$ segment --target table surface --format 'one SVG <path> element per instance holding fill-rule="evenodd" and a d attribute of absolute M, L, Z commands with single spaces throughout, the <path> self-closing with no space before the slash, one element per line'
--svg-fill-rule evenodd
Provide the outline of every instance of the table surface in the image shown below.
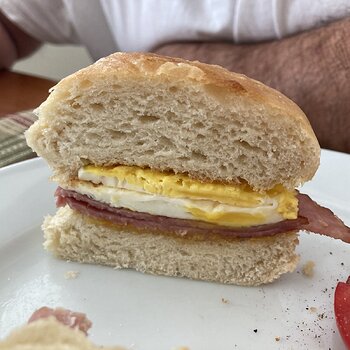
<path fill-rule="evenodd" d="M 49 89 L 56 84 L 56 82 L 46 79 L 18 73 L 6 71 L 0 71 L 0 117 L 7 114 L 30 109 L 37 107 L 47 98 Z"/>

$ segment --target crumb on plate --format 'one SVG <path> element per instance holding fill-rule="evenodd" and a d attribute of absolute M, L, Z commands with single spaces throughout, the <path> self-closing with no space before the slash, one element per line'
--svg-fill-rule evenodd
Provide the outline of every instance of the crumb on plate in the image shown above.
<path fill-rule="evenodd" d="M 303 265 L 302 270 L 303 275 L 306 275 L 304 276 L 312 278 L 314 274 L 314 270 L 315 264 L 312 260 L 308 261 Z"/>
<path fill-rule="evenodd" d="M 76 279 L 80 273 L 79 271 L 66 271 L 64 275 L 64 278 L 68 280 L 69 279 Z"/>

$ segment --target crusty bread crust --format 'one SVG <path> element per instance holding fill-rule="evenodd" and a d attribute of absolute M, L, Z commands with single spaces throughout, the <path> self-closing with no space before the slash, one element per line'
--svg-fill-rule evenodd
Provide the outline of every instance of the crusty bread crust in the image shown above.
<path fill-rule="evenodd" d="M 130 53 L 116 53 L 64 79 L 54 87 L 49 97 L 37 111 L 39 119 L 26 134 L 28 144 L 40 155 L 46 159 L 59 182 L 75 177 L 79 168 L 88 163 L 103 166 L 121 164 L 134 165 L 189 174 L 192 178 L 230 182 L 246 181 L 255 189 L 268 189 L 280 183 L 291 189 L 312 178 L 319 164 L 320 147 L 307 119 L 298 106 L 279 92 L 243 75 L 230 72 L 222 67 L 152 54 Z"/>
<path fill-rule="evenodd" d="M 43 224 L 43 228 L 46 241 L 45 248 L 61 259 L 71 260 L 86 263 L 94 263 L 111 266 L 117 268 L 131 268 L 146 273 L 170 276 L 177 276 L 237 285 L 254 286 L 271 282 L 284 273 L 294 271 L 299 258 L 295 253 L 295 248 L 298 242 L 297 235 L 293 232 L 281 234 L 271 237 L 252 239 L 236 239 L 209 237 L 205 240 L 196 238 L 165 235 L 159 233 L 132 231 L 129 227 L 119 228 L 115 226 L 101 225 L 80 214 L 66 206 L 59 209 L 55 216 L 46 218 Z"/>

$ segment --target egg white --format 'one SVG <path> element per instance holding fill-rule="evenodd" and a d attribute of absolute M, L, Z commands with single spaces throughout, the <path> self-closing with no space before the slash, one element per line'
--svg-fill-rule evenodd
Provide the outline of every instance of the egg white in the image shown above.
<path fill-rule="evenodd" d="M 219 214 L 242 213 L 252 215 L 263 215 L 262 221 L 257 224 L 265 224 L 278 222 L 284 219 L 278 212 L 278 202 L 276 198 L 267 197 L 256 207 L 251 208 L 234 206 L 212 200 L 185 198 L 174 198 L 157 194 L 147 193 L 140 187 L 130 184 L 125 181 L 120 181 L 114 177 L 101 176 L 87 172 L 82 169 L 79 172 L 79 181 L 75 181 L 68 189 L 78 192 L 96 200 L 117 208 L 125 208 L 134 211 L 175 218 L 184 219 L 199 220 L 198 217 L 190 213 L 191 209 L 198 209 L 209 215 L 219 213 Z M 216 224 L 235 226 L 240 226 L 240 223 L 226 223 L 221 221 Z"/>

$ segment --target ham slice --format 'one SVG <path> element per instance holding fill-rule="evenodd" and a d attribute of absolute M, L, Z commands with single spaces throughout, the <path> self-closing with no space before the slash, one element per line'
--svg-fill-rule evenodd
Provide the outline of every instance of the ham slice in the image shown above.
<path fill-rule="evenodd" d="M 170 218 L 169 217 L 153 215 L 147 213 L 135 212 L 127 209 L 111 207 L 107 204 L 97 201 L 89 197 L 70 190 L 66 190 L 59 187 L 55 194 L 57 198 L 56 204 L 59 208 L 67 204 L 73 209 L 85 215 L 117 224 L 123 226 L 130 225 L 136 228 L 147 229 L 154 231 L 171 232 L 183 236 L 193 234 L 216 234 L 227 237 L 236 238 L 247 238 L 272 236 L 283 232 L 304 230 L 325 235 L 342 240 L 350 244 L 350 228 L 348 227 L 328 209 L 322 207 L 312 200 L 306 194 L 298 194 L 299 206 L 299 214 L 297 219 L 291 220 L 286 220 L 276 223 L 239 228 L 235 228 L 208 223 L 194 220 Z"/>
<path fill-rule="evenodd" d="M 48 307 L 42 307 L 34 312 L 28 321 L 30 323 L 40 319 L 51 317 L 55 317 L 59 322 L 69 327 L 74 329 L 78 329 L 87 335 L 88 330 L 92 327 L 92 322 L 87 318 L 85 314 L 77 312 L 73 312 L 69 310 L 62 308 L 57 308 L 53 309 Z"/>
<path fill-rule="evenodd" d="M 298 194 L 299 206 L 299 216 L 307 217 L 308 223 L 303 225 L 299 228 L 310 232 L 316 233 L 338 239 L 350 244 L 350 228 L 348 227 L 329 209 L 321 206 L 314 201 L 308 196 L 304 194 Z"/>

